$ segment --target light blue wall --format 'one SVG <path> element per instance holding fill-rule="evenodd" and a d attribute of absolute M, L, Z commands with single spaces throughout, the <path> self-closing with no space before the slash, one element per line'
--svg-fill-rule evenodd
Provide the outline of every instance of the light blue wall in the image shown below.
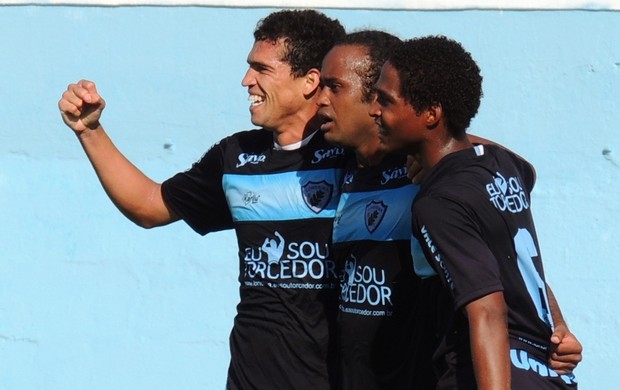
<path fill-rule="evenodd" d="M 105 195 L 73 134 L 61 122 L 56 104 L 67 84 L 85 77 L 96 81 L 108 104 L 102 121 L 121 150 L 149 176 L 160 181 L 187 167 L 213 143 L 233 131 L 250 127 L 246 92 L 240 84 L 255 22 L 272 10 L 259 9 L 124 7 L 120 8 L 0 6 L 0 259 L 0 389 L 223 389 L 228 359 L 227 339 L 237 300 L 236 241 L 230 231 L 201 237 L 183 224 L 147 231 L 134 226 L 120 215 Z M 614 364 L 618 360 L 620 317 L 620 267 L 614 258 L 619 254 L 620 178 L 620 13 L 577 11 L 483 11 L 429 12 L 326 10 L 349 28 L 380 27 L 406 38 L 424 34 L 445 34 L 463 42 L 483 69 L 485 98 L 471 131 L 509 146 L 535 164 L 539 175 L 533 205 L 548 276 L 570 325 L 585 346 L 584 360 L 577 371 L 582 390 L 617 389 Z"/>

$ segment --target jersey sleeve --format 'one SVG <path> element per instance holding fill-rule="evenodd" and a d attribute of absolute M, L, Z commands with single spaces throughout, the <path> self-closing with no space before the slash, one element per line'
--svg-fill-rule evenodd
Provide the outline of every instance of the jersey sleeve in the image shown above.
<path fill-rule="evenodd" d="M 509 150 L 498 147 L 495 147 L 499 153 L 505 153 L 511 161 L 511 162 L 516 168 L 520 176 L 523 181 L 524 186 L 528 193 L 531 193 L 535 184 L 536 178 L 536 174 L 534 166 L 529 162 L 522 157 Z"/>
<path fill-rule="evenodd" d="M 224 148 L 220 142 L 214 146 L 197 162 L 187 171 L 179 173 L 162 183 L 162 195 L 167 205 L 196 232 L 202 235 L 212 232 L 233 228 L 232 218 L 223 189 L 222 184 L 224 158 Z"/>
<path fill-rule="evenodd" d="M 530 163 L 524 159 L 516 155 L 515 157 L 517 161 L 517 165 L 519 168 L 522 179 L 523 177 L 525 187 L 528 191 L 530 194 L 535 184 L 536 175 L 534 166 Z"/>
<path fill-rule="evenodd" d="M 428 261 L 449 289 L 453 298 L 456 310 L 462 308 L 470 302 L 494 292 L 503 290 L 498 264 L 491 251 L 481 236 L 481 231 L 475 218 L 468 208 L 456 201 L 443 197 L 436 197 L 426 196 L 415 202 L 413 220 L 414 234 L 421 244 L 424 253 Z"/>

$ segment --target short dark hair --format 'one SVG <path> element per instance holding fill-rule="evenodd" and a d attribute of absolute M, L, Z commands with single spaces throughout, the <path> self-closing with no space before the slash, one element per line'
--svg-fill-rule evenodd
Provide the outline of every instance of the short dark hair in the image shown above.
<path fill-rule="evenodd" d="M 372 101 L 375 95 L 374 84 L 378 81 L 381 71 L 383 65 L 391 53 L 401 42 L 399 38 L 386 32 L 378 30 L 360 30 L 346 35 L 336 42 L 335 46 L 358 46 L 367 48 L 369 60 L 365 67 L 357 70 L 357 74 L 361 78 L 363 85 L 363 102 L 368 103 Z"/>
<path fill-rule="evenodd" d="M 455 134 L 463 133 L 469 127 L 471 120 L 477 113 L 482 95 L 482 77 L 478 66 L 469 52 L 464 49 L 461 44 L 444 36 L 428 36 L 405 41 L 395 50 L 388 60 L 391 65 L 397 70 L 399 75 L 401 92 L 406 101 L 418 112 L 437 104 L 441 105 L 445 118 L 448 130 Z"/>
<path fill-rule="evenodd" d="M 338 39 L 345 35 L 345 29 L 338 20 L 329 18 L 322 13 L 312 10 L 283 10 L 272 13 L 258 22 L 254 35 L 255 41 L 270 41 L 274 42 L 284 38 L 286 50 L 282 59 L 290 65 L 293 77 L 303 76 L 312 68 L 320 69 L 323 58 Z"/>

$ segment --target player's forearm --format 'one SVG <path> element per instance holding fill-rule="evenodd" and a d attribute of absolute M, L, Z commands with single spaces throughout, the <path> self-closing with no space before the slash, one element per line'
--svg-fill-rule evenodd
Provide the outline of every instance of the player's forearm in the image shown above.
<path fill-rule="evenodd" d="M 470 338 L 472 358 L 478 390 L 510 390 L 510 371 L 509 348 L 507 325 L 507 311 L 502 292 L 488 295 L 469 304 L 466 308 L 470 329 Z"/>
<path fill-rule="evenodd" d="M 547 293 L 552 317 L 554 324 L 554 328 L 553 333 L 550 339 L 549 364 L 551 368 L 555 370 L 558 374 L 564 374 L 572 372 L 577 366 L 582 359 L 582 355 L 583 347 L 575 335 L 570 332 L 561 312 L 557 301 L 550 287 L 547 284 Z"/>
<path fill-rule="evenodd" d="M 558 303 L 553 292 L 550 287 L 546 285 L 547 290 L 547 294 L 552 318 L 555 326 L 562 325 L 566 325 L 561 311 Z"/>
<path fill-rule="evenodd" d="M 163 225 L 172 221 L 173 219 L 165 205 L 162 198 L 160 184 L 153 181 L 145 175 L 118 150 L 103 128 L 100 126 L 96 129 L 87 131 L 79 135 L 78 137 L 105 191 L 117 208 L 129 219 L 140 226 L 148 228 Z"/>

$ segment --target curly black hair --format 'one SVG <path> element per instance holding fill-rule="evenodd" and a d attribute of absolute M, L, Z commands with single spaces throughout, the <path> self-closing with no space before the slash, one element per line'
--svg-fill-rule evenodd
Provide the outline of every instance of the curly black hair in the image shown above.
<path fill-rule="evenodd" d="M 368 103 L 372 101 L 375 95 L 374 86 L 378 80 L 380 75 L 382 66 L 388 58 L 389 54 L 402 42 L 398 37 L 383 31 L 377 30 L 360 30 L 346 35 L 336 42 L 335 46 L 359 46 L 367 49 L 369 62 L 362 68 L 355 69 L 363 84 L 363 103 Z"/>
<path fill-rule="evenodd" d="M 448 130 L 457 135 L 465 132 L 478 110 L 482 96 L 482 77 L 478 66 L 469 52 L 464 49 L 461 44 L 444 36 L 428 36 L 404 41 L 392 54 L 387 61 L 397 70 L 399 75 L 401 92 L 406 101 L 418 112 L 437 104 L 441 104 Z"/>
<path fill-rule="evenodd" d="M 322 59 L 333 46 L 336 41 L 345 35 L 345 29 L 338 20 L 332 19 L 321 13 L 313 10 L 283 10 L 272 13 L 258 22 L 254 35 L 255 41 L 270 41 L 274 42 L 284 38 L 286 50 L 283 60 L 291 66 L 291 72 L 294 77 L 299 77 L 304 75 L 312 68 L 320 69 Z"/>

